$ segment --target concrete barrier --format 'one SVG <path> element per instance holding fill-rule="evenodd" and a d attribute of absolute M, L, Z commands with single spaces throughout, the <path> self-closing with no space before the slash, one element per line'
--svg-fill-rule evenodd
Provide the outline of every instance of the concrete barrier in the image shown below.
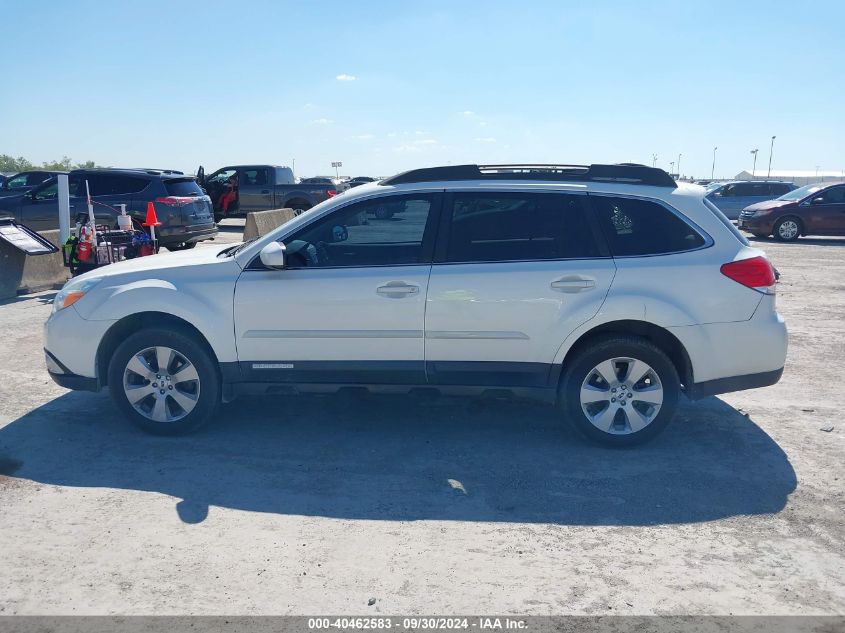
<path fill-rule="evenodd" d="M 243 235 L 243 239 L 246 240 L 265 235 L 271 231 L 291 220 L 295 217 L 294 209 L 289 208 L 285 208 L 255 212 L 251 212 L 247 214 Z"/>
<path fill-rule="evenodd" d="M 49 255 L 29 256 L 25 258 L 22 277 L 18 289 L 18 294 L 33 292 L 61 287 L 70 277 L 69 269 L 64 266 L 61 251 Z M 59 247 L 59 230 L 54 230 L 38 232 L 40 235 Z"/>
<path fill-rule="evenodd" d="M 23 294 L 61 287 L 69 277 L 69 271 L 64 266 L 61 252 L 46 255 L 28 256 L 17 249 L 12 247 L 4 241 L 0 241 L 0 299 L 12 298 L 19 294 Z M 42 236 L 58 246 L 59 234 L 58 230 L 39 232 Z"/>

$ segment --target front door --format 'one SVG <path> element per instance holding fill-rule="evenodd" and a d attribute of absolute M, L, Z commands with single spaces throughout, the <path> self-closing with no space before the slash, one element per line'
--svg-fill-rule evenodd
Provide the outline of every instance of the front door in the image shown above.
<path fill-rule="evenodd" d="M 807 232 L 811 234 L 824 235 L 845 235 L 845 186 L 836 186 L 827 189 L 812 196 L 807 221 Z"/>
<path fill-rule="evenodd" d="M 545 387 L 552 378 L 554 356 L 569 334 L 598 313 L 615 274 L 614 261 L 604 253 L 596 224 L 589 219 L 585 194 L 537 193 L 463 192 L 445 196 L 444 223 L 431 274 L 426 311 L 426 368 L 430 384 Z"/>
<path fill-rule="evenodd" d="M 267 167 L 248 167 L 238 170 L 238 190 L 239 212 L 244 213 L 266 210 L 273 208 L 273 188 L 270 171 Z"/>
<path fill-rule="evenodd" d="M 284 238 L 287 256 L 285 270 L 267 270 L 256 260 L 240 275 L 235 292 L 235 330 L 241 373 L 249 381 L 266 382 L 326 383 L 340 382 L 414 384 L 424 383 L 424 322 L 425 302 L 438 213 L 438 194 L 422 194 L 384 197 L 348 204 Z M 378 219 L 374 210 L 387 201 L 398 211 L 390 218 Z"/>

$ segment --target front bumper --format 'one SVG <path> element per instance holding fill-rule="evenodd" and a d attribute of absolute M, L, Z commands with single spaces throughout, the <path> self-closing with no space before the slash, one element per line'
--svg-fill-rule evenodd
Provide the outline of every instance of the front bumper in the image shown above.
<path fill-rule="evenodd" d="M 73 373 L 54 355 L 45 349 L 45 361 L 50 378 L 61 387 L 73 390 L 91 391 L 95 392 L 100 390 L 99 380 L 95 378 L 80 376 Z"/>
<path fill-rule="evenodd" d="M 737 221 L 737 227 L 741 229 L 754 233 L 768 235 L 772 233 L 774 221 L 771 214 L 763 216 L 754 216 L 746 217 L 741 214 Z"/>
<path fill-rule="evenodd" d="M 44 326 L 44 350 L 50 355 L 46 356 L 47 368 L 52 378 L 58 382 L 54 376 L 59 376 L 61 380 L 72 381 L 77 377 L 97 381 L 97 353 L 99 345 L 108 330 L 116 321 L 106 320 L 91 321 L 83 319 L 74 305 L 51 314 Z"/>

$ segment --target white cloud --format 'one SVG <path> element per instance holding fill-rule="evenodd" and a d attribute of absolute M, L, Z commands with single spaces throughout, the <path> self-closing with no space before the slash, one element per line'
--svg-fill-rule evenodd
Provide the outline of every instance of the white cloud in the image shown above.
<path fill-rule="evenodd" d="M 374 134 L 365 133 L 367 134 L 362 134 L 350 137 L 354 140 L 371 140 L 374 138 Z"/>
<path fill-rule="evenodd" d="M 420 139 L 415 141 L 414 142 L 415 145 L 434 145 L 438 142 L 434 139 Z"/>
<path fill-rule="evenodd" d="M 324 125 L 328 124 L 333 123 L 333 121 L 329 119 L 325 118 L 319 118 L 312 121 L 313 124 Z"/>
<path fill-rule="evenodd" d="M 495 143 L 496 139 L 492 137 L 477 137 L 476 136 L 475 141 L 479 142 L 488 143 Z"/>
<path fill-rule="evenodd" d="M 459 113 L 460 114 L 464 116 L 470 117 L 475 115 L 476 114 L 472 111 L 470 110 L 466 110 Z"/>
<path fill-rule="evenodd" d="M 358 78 L 356 76 L 348 74 L 341 74 L 336 76 L 336 80 L 341 81 L 354 81 Z"/>

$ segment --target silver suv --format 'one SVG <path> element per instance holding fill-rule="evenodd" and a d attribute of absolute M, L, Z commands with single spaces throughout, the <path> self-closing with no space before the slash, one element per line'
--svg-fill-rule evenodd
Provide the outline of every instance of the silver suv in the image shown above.
<path fill-rule="evenodd" d="M 435 389 L 445 393 L 513 393 L 553 402 L 585 436 L 611 445 L 630 445 L 656 436 L 672 419 L 682 390 L 690 399 L 777 383 L 787 350 L 786 327 L 775 309 L 775 273 L 762 251 L 755 249 L 705 197 L 702 187 L 678 184 L 662 170 L 635 165 L 467 165 L 414 170 L 337 195 L 253 242 L 119 263 L 76 278 L 59 293 L 46 328 L 47 365 L 53 380 L 66 387 L 96 390 L 107 385 L 125 415 L 151 433 L 187 432 L 210 418 L 219 402 L 244 394 L 337 389 L 349 385 L 379 390 Z"/>

